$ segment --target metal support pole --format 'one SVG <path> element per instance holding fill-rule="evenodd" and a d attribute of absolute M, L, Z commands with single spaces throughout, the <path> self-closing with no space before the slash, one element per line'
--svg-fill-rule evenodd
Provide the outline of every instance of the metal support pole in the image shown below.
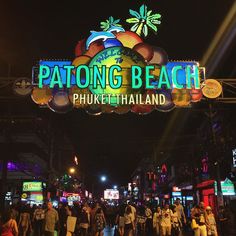
<path fill-rule="evenodd" d="M 213 148 L 213 152 L 212 152 L 214 156 L 214 165 L 216 168 L 216 173 L 217 191 L 217 200 L 218 208 L 223 205 L 223 196 L 221 187 L 221 183 L 219 159 L 218 152 L 218 148 L 216 140 L 216 137 L 213 126 L 213 115 L 214 117 L 213 111 L 212 102 L 209 102 L 209 115 L 211 128 L 213 144 L 212 146 Z"/>

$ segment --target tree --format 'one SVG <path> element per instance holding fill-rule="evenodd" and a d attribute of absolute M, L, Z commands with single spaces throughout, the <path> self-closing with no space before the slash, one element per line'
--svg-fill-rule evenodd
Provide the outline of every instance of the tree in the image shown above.
<path fill-rule="evenodd" d="M 152 15 L 152 10 L 147 11 L 147 6 L 144 4 L 140 7 L 139 12 L 130 9 L 129 11 L 130 15 L 135 16 L 126 20 L 127 23 L 134 24 L 131 28 L 131 31 L 135 32 L 139 35 L 141 36 L 142 34 L 146 37 L 148 34 L 148 32 L 149 28 L 156 33 L 158 29 L 157 26 L 157 25 L 161 24 L 161 21 L 157 20 L 161 18 L 161 15 L 157 13 L 153 14 Z"/>
<path fill-rule="evenodd" d="M 106 31 L 113 26 L 117 26 L 120 27 L 123 25 L 118 24 L 120 21 L 120 19 L 115 20 L 114 17 L 110 16 L 109 19 L 108 19 L 105 21 L 100 23 L 100 26 L 103 31 Z"/>

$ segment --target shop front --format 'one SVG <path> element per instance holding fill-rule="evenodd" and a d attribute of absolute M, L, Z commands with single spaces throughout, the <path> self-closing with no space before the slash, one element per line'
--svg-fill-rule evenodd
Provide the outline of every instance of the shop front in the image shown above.
<path fill-rule="evenodd" d="M 23 182 L 22 188 L 21 201 L 24 203 L 32 205 L 38 205 L 43 204 L 44 196 L 44 189 L 46 188 L 46 184 L 42 182 L 38 181 L 30 181 L 32 182 L 25 181 L 27 182 Z"/>
<path fill-rule="evenodd" d="M 199 200 L 204 202 L 205 206 L 211 206 L 215 212 L 217 209 L 217 184 L 215 180 L 207 180 L 197 185 L 197 189 Z M 224 181 L 221 181 L 221 189 L 224 200 L 224 203 L 230 199 L 236 196 L 235 188 L 234 184 L 230 180 L 226 178 Z"/>

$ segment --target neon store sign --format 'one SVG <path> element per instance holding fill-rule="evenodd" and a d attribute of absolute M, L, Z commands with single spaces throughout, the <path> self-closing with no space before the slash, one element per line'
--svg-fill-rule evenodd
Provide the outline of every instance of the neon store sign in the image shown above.
<path fill-rule="evenodd" d="M 32 92 L 32 97 L 33 101 L 41 106 L 46 106 L 55 112 L 64 113 L 74 108 L 83 108 L 90 114 L 97 115 L 97 114 L 114 112 L 120 114 L 130 111 L 140 114 L 147 114 L 154 110 L 165 111 L 169 111 L 177 107 L 189 107 L 194 102 L 199 102 L 203 96 L 211 93 L 213 99 L 215 91 L 212 90 L 211 85 L 206 86 L 205 73 L 205 69 L 199 66 L 199 63 L 195 61 L 169 61 L 167 53 L 162 49 L 144 42 L 150 31 L 157 32 L 161 17 L 160 13 L 154 13 L 148 9 L 146 5 L 142 5 L 138 11 L 130 10 L 131 18 L 126 19 L 126 23 L 132 25 L 130 30 L 125 30 L 118 19 L 117 20 L 112 17 L 101 23 L 101 31 L 92 31 L 88 38 L 80 40 L 77 45 L 75 50 L 76 58 L 72 60 L 40 60 L 38 64 L 33 69 L 33 80 L 34 88 Z"/>

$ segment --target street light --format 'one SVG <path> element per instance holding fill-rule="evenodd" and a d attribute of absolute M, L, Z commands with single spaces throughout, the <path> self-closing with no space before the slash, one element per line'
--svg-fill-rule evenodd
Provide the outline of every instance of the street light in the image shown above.
<path fill-rule="evenodd" d="M 75 167 L 74 169 L 73 167 L 69 169 L 69 173 L 72 174 L 74 174 L 76 172 Z"/>
<path fill-rule="evenodd" d="M 114 189 L 116 190 L 118 187 L 117 185 L 114 185 L 113 188 Z"/>
<path fill-rule="evenodd" d="M 102 182 L 106 182 L 107 179 L 106 176 L 101 176 L 101 178 L 100 178 Z"/>

